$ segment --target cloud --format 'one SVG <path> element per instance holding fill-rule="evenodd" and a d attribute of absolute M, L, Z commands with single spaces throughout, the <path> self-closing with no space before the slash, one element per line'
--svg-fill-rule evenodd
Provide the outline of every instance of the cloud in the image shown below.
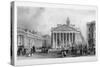
<path fill-rule="evenodd" d="M 18 27 L 21 27 L 32 30 L 32 29 L 36 30 L 38 25 L 39 25 L 39 19 L 41 16 L 41 15 L 45 9 L 41 7 L 37 8 L 38 7 L 17 7 L 18 12 L 17 10 L 17 12 L 18 16 L 17 14 Z"/>
<path fill-rule="evenodd" d="M 83 36 L 84 36 L 85 40 L 86 38 L 86 29 L 87 31 L 86 26 L 87 22 L 88 22 L 92 21 L 96 19 L 96 10 L 90 9 L 83 9 L 85 10 L 81 9 L 77 9 L 65 8 L 67 9 L 63 8 L 50 8 L 44 7 L 46 8 L 40 7 L 17 7 L 18 11 L 17 15 L 18 13 L 17 19 L 18 17 L 18 26 L 21 27 L 26 28 L 31 30 L 35 30 L 41 32 L 43 34 L 51 34 L 51 27 L 54 27 L 58 24 L 65 24 L 66 22 L 67 17 L 69 17 L 71 22 L 71 24 L 75 24 L 75 26 L 80 28 Z"/>

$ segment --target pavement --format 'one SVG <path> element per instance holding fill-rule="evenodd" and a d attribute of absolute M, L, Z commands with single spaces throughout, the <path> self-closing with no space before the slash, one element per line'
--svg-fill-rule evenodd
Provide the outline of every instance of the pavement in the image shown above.
<path fill-rule="evenodd" d="M 17 59 L 20 60 L 25 60 L 29 59 L 27 60 L 32 59 L 37 59 L 50 58 L 65 58 L 60 55 L 62 54 L 52 53 L 35 53 L 31 56 L 18 56 Z M 79 56 L 73 56 L 68 54 L 66 57 L 81 57 Z M 84 55 L 83 54 L 83 56 L 84 56 Z"/>
<path fill-rule="evenodd" d="M 31 59 L 36 59 L 39 58 L 37 59 L 42 58 L 60 58 L 62 56 L 55 53 L 35 53 L 31 56 L 18 56 L 17 58 L 18 60 Z"/>

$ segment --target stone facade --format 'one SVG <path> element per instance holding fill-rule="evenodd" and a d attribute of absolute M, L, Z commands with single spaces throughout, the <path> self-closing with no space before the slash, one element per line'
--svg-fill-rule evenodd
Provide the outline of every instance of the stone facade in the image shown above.
<path fill-rule="evenodd" d="M 79 31 L 76 27 L 75 29 L 75 26 L 70 24 L 70 21 L 68 17 L 66 22 L 67 23 L 62 25 L 60 24 L 56 27 L 52 28 L 51 33 L 51 38 L 52 48 L 63 48 L 67 47 L 65 48 L 75 46 L 76 43 L 77 45 L 82 43 L 83 40 L 82 37 L 80 30 Z"/>
<path fill-rule="evenodd" d="M 94 47 L 95 45 L 95 43 L 96 39 L 95 41 L 96 37 L 96 32 L 95 21 L 91 21 L 93 22 L 89 22 L 87 25 L 87 36 L 88 46 L 90 47 Z"/>
<path fill-rule="evenodd" d="M 42 36 L 38 35 L 39 34 L 34 34 L 28 31 L 23 30 L 25 29 L 18 28 L 17 31 L 17 46 L 24 46 L 24 48 L 28 48 L 26 49 L 30 48 L 34 47 L 33 46 L 37 48 L 42 47 L 42 43 L 43 39 Z"/>

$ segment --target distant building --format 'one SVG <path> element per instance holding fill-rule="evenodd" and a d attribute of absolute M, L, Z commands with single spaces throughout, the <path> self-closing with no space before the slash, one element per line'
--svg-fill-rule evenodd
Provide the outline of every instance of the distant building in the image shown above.
<path fill-rule="evenodd" d="M 43 47 L 45 47 L 50 48 L 51 46 L 51 36 L 49 35 L 45 35 L 43 36 L 44 40 L 43 43 Z"/>
<path fill-rule="evenodd" d="M 38 35 L 39 34 L 34 34 L 25 29 L 17 28 L 17 46 L 19 47 L 20 46 L 24 46 L 24 48 L 28 48 L 26 49 L 30 48 L 34 47 L 33 46 L 37 48 L 39 47 L 43 47 L 42 46 L 43 39 L 42 36 Z"/>
<path fill-rule="evenodd" d="M 88 46 L 92 48 L 96 46 L 95 45 L 96 33 L 95 21 L 91 21 L 93 22 L 89 22 L 87 25 L 87 34 Z"/>
<path fill-rule="evenodd" d="M 84 39 L 79 29 L 74 27 L 76 26 L 75 25 L 71 25 L 70 22 L 69 18 L 67 18 L 66 24 L 60 25 L 62 24 L 58 24 L 57 27 L 52 28 L 51 31 L 51 38 L 52 48 L 56 48 L 69 47 L 75 46 L 76 43 L 77 45 L 80 44 L 82 44 L 82 43 Z"/>

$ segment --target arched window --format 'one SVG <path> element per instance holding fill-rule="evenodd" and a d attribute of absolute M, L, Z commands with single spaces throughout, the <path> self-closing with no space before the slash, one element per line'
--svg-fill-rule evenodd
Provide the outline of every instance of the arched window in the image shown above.
<path fill-rule="evenodd" d="M 23 46 L 24 44 L 24 36 L 22 35 L 17 35 L 17 46 Z"/>

